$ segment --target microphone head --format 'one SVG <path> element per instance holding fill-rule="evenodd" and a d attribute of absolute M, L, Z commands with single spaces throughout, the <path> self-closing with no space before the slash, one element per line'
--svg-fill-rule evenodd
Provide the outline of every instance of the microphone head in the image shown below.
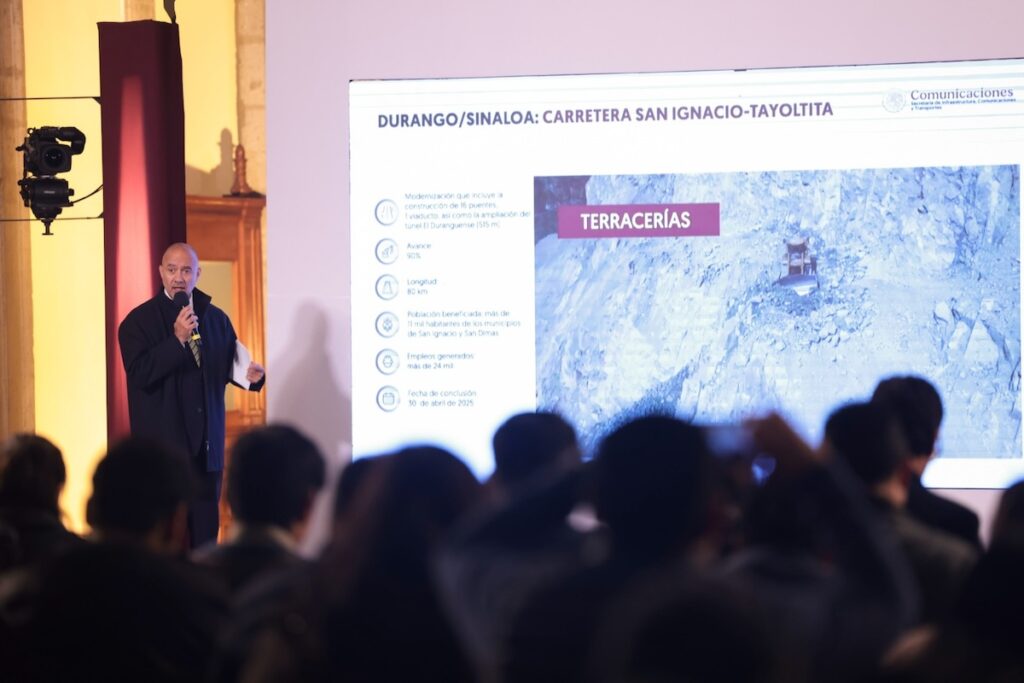
<path fill-rule="evenodd" d="M 190 302 L 187 294 L 183 291 L 179 291 L 174 294 L 173 299 L 174 303 L 184 308 L 188 306 Z"/>

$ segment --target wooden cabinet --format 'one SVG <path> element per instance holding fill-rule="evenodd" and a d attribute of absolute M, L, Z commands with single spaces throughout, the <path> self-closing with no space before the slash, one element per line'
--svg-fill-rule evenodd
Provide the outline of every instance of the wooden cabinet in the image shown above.
<path fill-rule="evenodd" d="M 229 312 L 238 338 L 249 350 L 254 361 L 266 365 L 264 322 L 264 281 L 261 218 L 267 200 L 262 196 L 241 196 L 213 197 L 188 195 L 186 199 L 187 221 L 187 239 L 200 255 L 200 267 L 213 272 L 215 266 L 221 277 L 207 279 L 201 276 L 197 286 L 214 297 L 214 302 Z M 227 392 L 236 392 L 229 397 L 226 419 L 226 446 L 228 450 L 240 434 L 257 425 L 265 424 L 266 406 L 265 392 L 240 391 L 230 385 Z M 221 538 L 230 524 L 230 513 L 223 495 L 221 505 Z"/>

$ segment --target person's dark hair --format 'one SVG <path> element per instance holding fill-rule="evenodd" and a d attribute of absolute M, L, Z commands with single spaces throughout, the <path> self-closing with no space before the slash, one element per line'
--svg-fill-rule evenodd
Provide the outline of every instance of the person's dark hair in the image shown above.
<path fill-rule="evenodd" d="M 495 463 L 495 472 L 500 481 L 508 486 L 522 482 L 553 465 L 571 449 L 578 449 L 576 431 L 567 421 L 557 414 L 548 412 L 519 413 L 508 419 L 496 430 L 492 441 Z"/>
<path fill-rule="evenodd" d="M 346 495 L 345 512 L 336 529 L 335 548 L 339 548 L 345 568 L 367 577 L 388 575 L 393 572 L 416 577 L 426 570 L 426 562 L 431 550 L 460 518 L 479 501 L 481 490 L 479 482 L 463 462 L 446 450 L 430 446 L 418 446 L 403 449 L 395 453 L 356 461 L 359 487 Z M 325 564 L 331 564 L 331 553 L 326 553 Z"/>
<path fill-rule="evenodd" d="M 594 501 L 598 517 L 607 523 L 617 546 L 645 552 L 665 552 L 684 547 L 706 530 L 712 488 L 715 484 L 713 462 L 702 429 L 671 417 L 655 416 L 641 418 L 628 423 L 611 433 L 600 445 L 593 466 Z"/>
<path fill-rule="evenodd" d="M 382 457 L 362 457 L 351 461 L 342 471 L 338 481 L 334 503 L 334 521 L 340 520 L 350 510 L 357 495 L 362 489 L 373 468 L 379 465 Z"/>
<path fill-rule="evenodd" d="M 1019 643 L 1024 634 L 1024 620 L 1020 619 L 1024 607 L 1024 585 L 1020 580 L 1021 572 L 1024 567 L 1024 546 L 999 542 L 993 545 L 982 555 L 965 582 L 954 609 L 953 620 L 964 627 L 981 642 L 995 645 L 1005 652 L 1012 652 L 1019 663 L 1023 663 Z"/>
<path fill-rule="evenodd" d="M 87 522 L 101 532 L 113 531 L 138 536 L 146 534 L 160 522 L 169 518 L 179 505 L 188 503 L 195 491 L 187 456 L 157 441 L 140 437 L 129 437 L 112 446 L 97 466 L 93 478 L 93 493 L 87 505 Z"/>
<path fill-rule="evenodd" d="M 880 681 L 927 683 L 945 681 L 1024 681 L 1024 656 L 1019 645 L 1024 635 L 1024 621 L 1020 618 L 1024 607 L 1024 584 L 1019 580 L 1024 566 L 1024 546 L 993 544 L 978 560 L 958 592 L 952 613 L 938 627 L 923 649 L 915 655 L 893 664 Z"/>
<path fill-rule="evenodd" d="M 295 428 L 285 425 L 271 425 L 254 429 L 239 437 L 232 449 L 228 467 L 226 495 L 234 517 L 244 524 L 274 525 L 286 528 L 301 520 L 308 511 L 311 496 L 325 484 L 325 465 L 323 457 L 315 444 Z"/>
<path fill-rule="evenodd" d="M 845 461 L 853 473 L 867 485 L 872 486 L 889 478 L 910 455 L 906 442 L 897 419 L 884 403 L 854 403 L 842 407 L 833 412 L 826 422 L 825 437 L 837 455 Z"/>
<path fill-rule="evenodd" d="M 941 398 L 935 387 L 923 378 L 915 376 L 898 376 L 885 379 L 880 382 L 873 393 L 872 402 L 885 403 L 898 420 L 906 438 L 911 453 L 916 456 L 929 455 L 934 451 L 935 443 L 943 416 L 943 407 Z"/>
<path fill-rule="evenodd" d="M 31 434 L 17 434 L 7 440 L 0 455 L 0 507 L 43 510 L 59 515 L 58 498 L 66 480 L 65 465 L 60 450 L 51 442 L 43 437 Z"/>
<path fill-rule="evenodd" d="M 1006 489 L 1001 496 L 991 528 L 991 546 L 1011 545 L 1019 548 L 1024 549 L 1024 479 Z"/>
<path fill-rule="evenodd" d="M 451 453 L 438 447 L 408 447 L 395 453 L 355 461 L 357 484 L 345 497 L 344 513 L 335 526 L 335 537 L 316 565 L 306 607 L 325 628 L 321 637 L 296 636 L 283 654 L 302 668 L 312 661 L 324 680 L 424 680 L 453 681 L 472 680 L 469 665 L 436 594 L 432 560 L 437 549 L 457 521 L 480 501 L 481 486 L 469 468 Z M 281 678 L 305 680 L 311 677 L 301 670 Z M 393 657 L 380 657 L 381 648 L 397 654 Z M 341 649 L 330 645 L 343 642 L 349 646 Z"/>
<path fill-rule="evenodd" d="M 449 451 L 430 446 L 404 448 L 388 458 L 383 475 L 383 485 L 380 492 L 378 513 L 380 517 L 378 542 L 385 555 L 406 555 L 418 548 L 424 558 L 430 547 L 437 543 L 462 516 L 477 503 L 480 495 L 480 484 L 466 465 Z"/>

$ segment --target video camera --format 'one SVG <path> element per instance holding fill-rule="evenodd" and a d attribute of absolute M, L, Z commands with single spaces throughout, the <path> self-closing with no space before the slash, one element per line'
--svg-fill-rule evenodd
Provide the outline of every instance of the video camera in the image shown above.
<path fill-rule="evenodd" d="M 22 145 L 15 149 L 24 153 L 24 171 L 39 176 L 49 176 L 70 171 L 72 166 L 72 156 L 83 153 L 86 140 L 85 135 L 75 127 L 64 127 L 47 126 L 39 128 L 29 128 L 28 133 Z M 59 140 L 68 141 L 68 145 L 62 144 Z"/>
<path fill-rule="evenodd" d="M 56 174 L 68 172 L 72 166 L 72 157 L 83 152 L 86 140 L 85 135 L 75 127 L 44 126 L 39 128 L 29 128 L 23 143 L 15 149 L 23 153 L 23 178 L 17 182 L 21 188 L 20 193 L 25 205 L 31 208 L 33 213 L 45 226 L 45 235 L 51 234 L 50 225 L 55 217 L 60 214 L 63 208 L 71 206 L 70 197 L 74 195 L 74 190 L 69 187 L 67 179 L 55 178 Z"/>

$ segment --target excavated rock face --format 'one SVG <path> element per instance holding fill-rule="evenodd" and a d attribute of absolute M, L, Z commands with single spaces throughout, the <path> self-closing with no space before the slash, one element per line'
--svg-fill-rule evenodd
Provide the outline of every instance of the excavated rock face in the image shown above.
<path fill-rule="evenodd" d="M 828 413 L 840 402 L 868 397 L 879 379 L 890 374 L 921 374 L 937 384 L 947 407 L 941 452 L 956 457 L 1018 457 L 1020 453 L 1020 179 L 1018 166 L 967 167 L 645 176 L 598 176 L 536 179 L 545 200 L 537 204 L 536 264 L 538 406 L 557 410 L 577 425 L 590 446 L 609 428 L 634 415 L 658 409 L 701 421 L 729 421 L 770 408 L 784 409 L 810 436 L 817 436 Z M 559 240 L 549 225 L 559 203 L 578 204 L 583 187 L 587 204 L 718 202 L 721 208 L 721 236 L 632 239 Z M 786 241 L 804 237 L 816 260 L 816 287 L 802 293 L 778 284 L 786 261 Z"/>

